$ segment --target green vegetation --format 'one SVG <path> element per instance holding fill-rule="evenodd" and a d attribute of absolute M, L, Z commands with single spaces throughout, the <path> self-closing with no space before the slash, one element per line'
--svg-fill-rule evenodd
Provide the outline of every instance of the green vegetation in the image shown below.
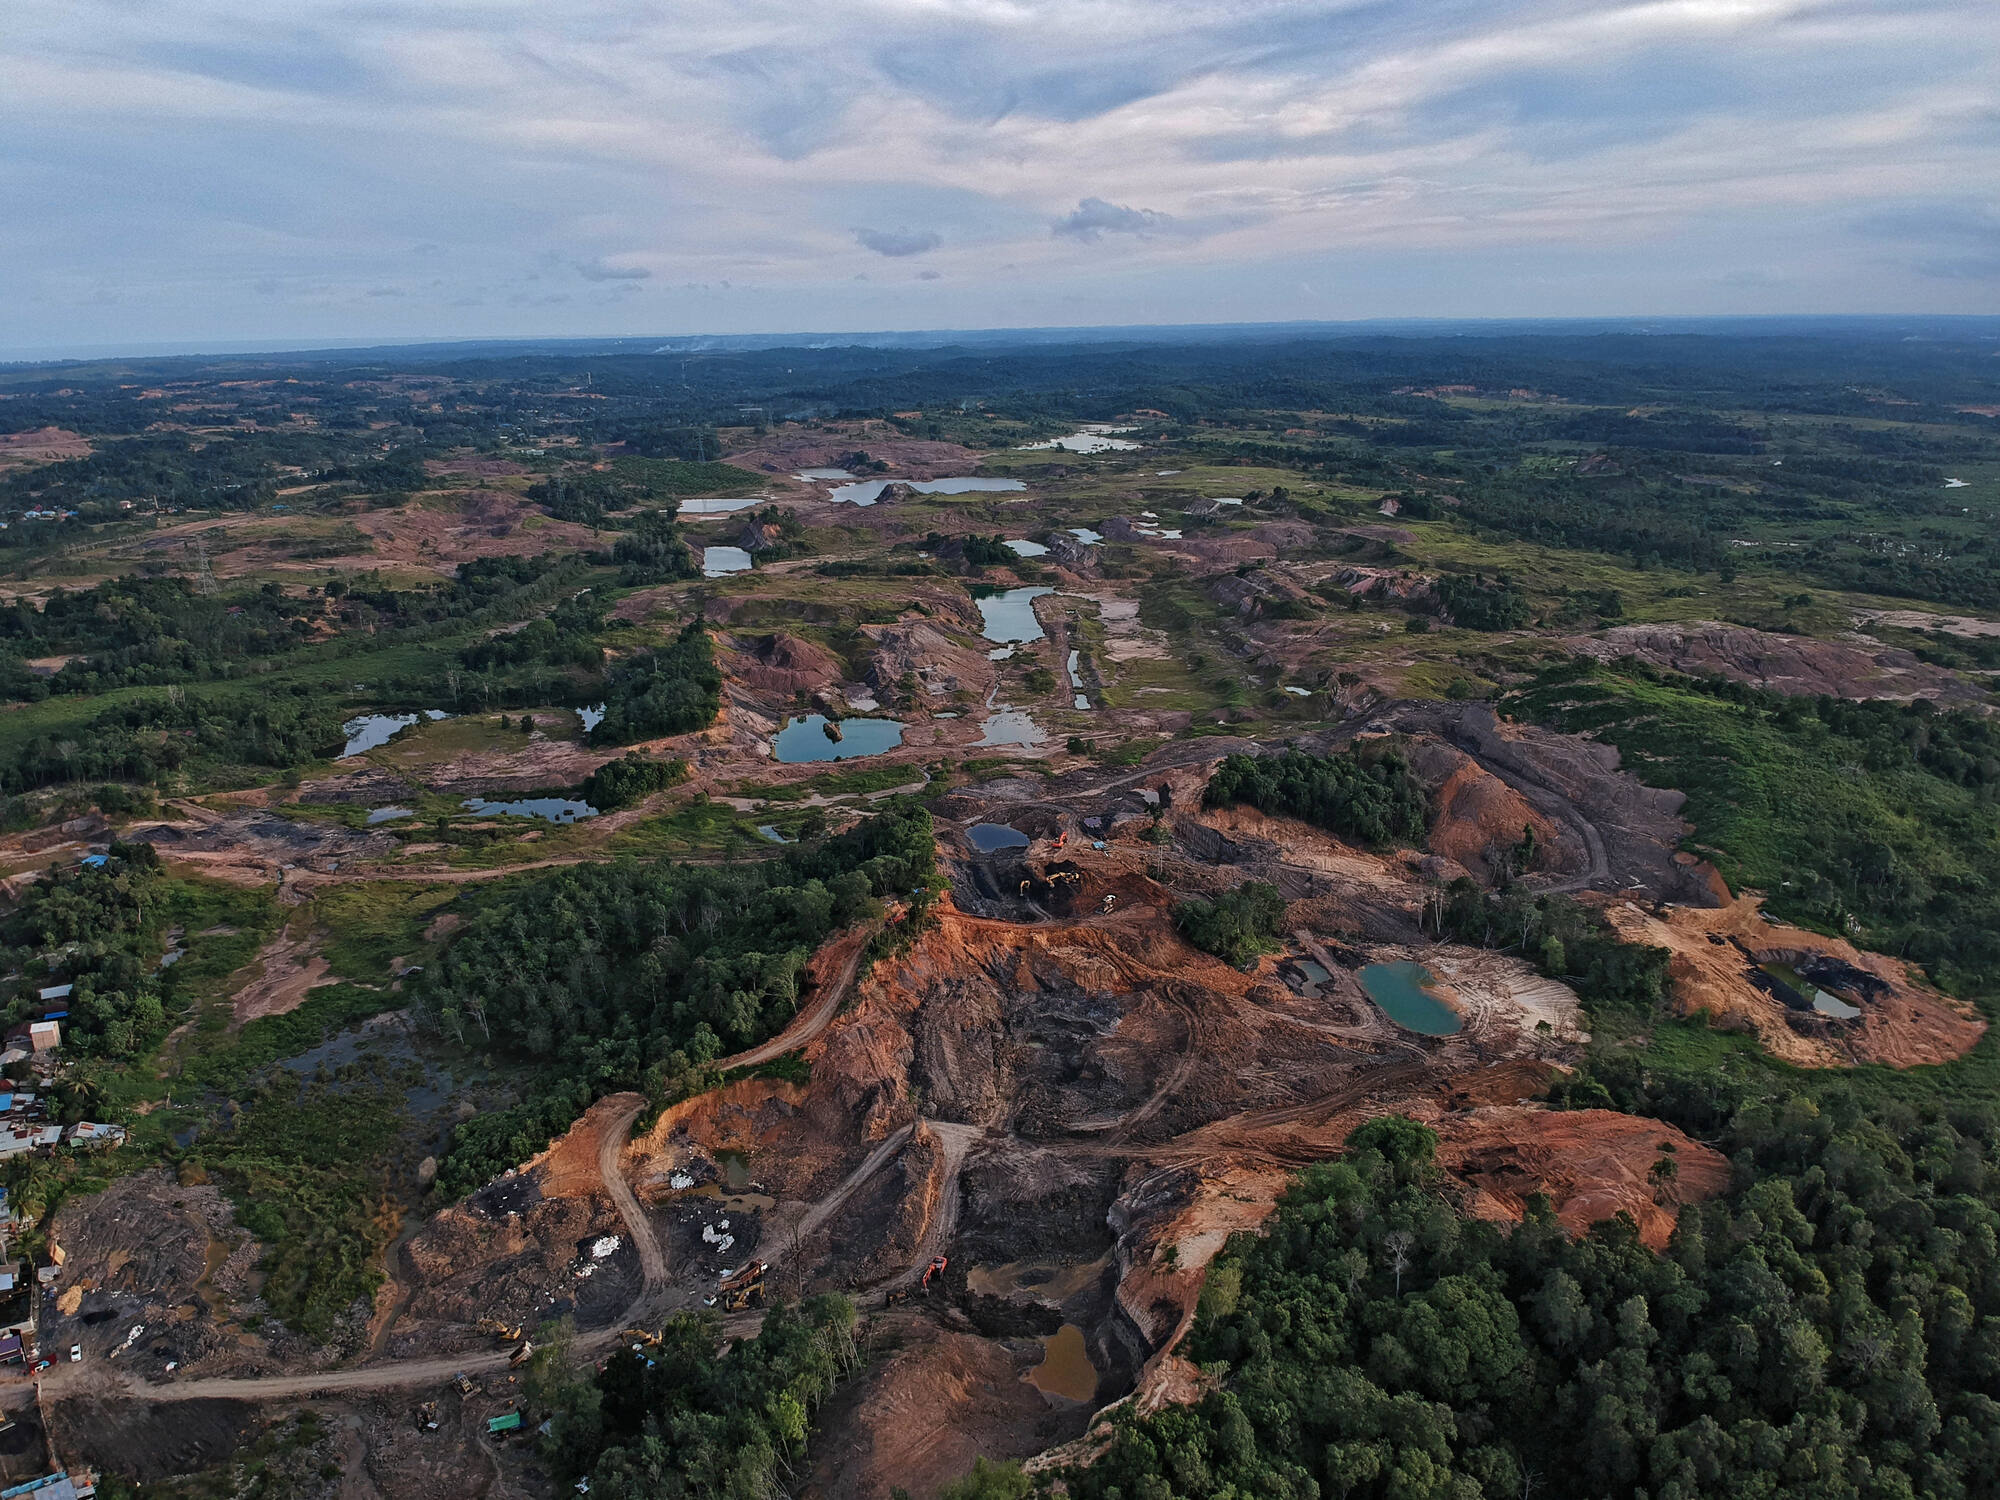
<path fill-rule="evenodd" d="M 1193 899 L 1176 905 L 1173 914 L 1176 926 L 1191 944 L 1237 967 L 1246 967 L 1262 954 L 1276 949 L 1275 938 L 1285 911 L 1285 903 L 1275 885 L 1251 880 L 1210 900 Z"/>
<path fill-rule="evenodd" d="M 1447 574 L 1438 579 L 1437 590 L 1442 607 L 1460 627 L 1482 631 L 1518 630 L 1527 623 L 1530 611 L 1526 594 L 1519 585 L 1504 577 L 1490 583 L 1481 575 Z"/>
<path fill-rule="evenodd" d="M 605 687 L 605 715 L 588 736 L 592 744 L 612 746 L 702 729 L 712 722 L 720 708 L 722 677 L 714 662 L 713 642 L 700 620 L 687 623 L 674 642 L 663 648 L 624 658 L 614 665 Z"/>
<path fill-rule="evenodd" d="M 672 509 L 643 511 L 633 522 L 631 530 L 618 538 L 613 548 L 613 561 L 620 566 L 620 583 L 626 586 L 642 586 L 697 576 L 700 570 L 678 527 Z"/>
<path fill-rule="evenodd" d="M 1265 1237 L 1237 1240 L 1209 1271 L 1189 1352 L 1223 1382 L 1197 1405 L 1124 1422 L 1104 1459 L 1064 1477 L 1077 1500 L 1168 1500 L 1168 1496 L 1446 1500 L 1522 1495 L 1708 1500 L 1990 1496 L 2000 1462 L 2000 1134 L 1992 1117 L 1908 1117 L 1892 1125 L 1799 1099 L 1741 1110 L 1722 1143 L 1739 1161 L 1738 1185 L 1723 1199 L 1685 1209 L 1667 1255 L 1645 1249 L 1628 1220 L 1608 1221 L 1573 1241 L 1539 1199 L 1514 1231 L 1462 1216 L 1438 1179 L 1429 1128 L 1392 1116 L 1359 1127 L 1343 1161 L 1301 1173 Z M 1667 1155 L 1652 1174 L 1669 1199 L 1676 1174 Z"/>
<path fill-rule="evenodd" d="M 1230 755 L 1219 765 L 1208 786 L 1204 802 L 1212 808 L 1247 803 L 1266 813 L 1299 818 L 1355 842 L 1373 847 L 1421 840 L 1429 819 L 1425 789 L 1399 754 L 1357 744 L 1348 754 L 1323 756 L 1292 749 L 1276 755 Z"/>
<path fill-rule="evenodd" d="M 553 1413 L 542 1450 L 565 1480 L 587 1476 L 589 1493 L 600 1500 L 652 1500 L 669 1495 L 692 1500 L 747 1500 L 780 1493 L 780 1478 L 804 1455 L 813 1415 L 841 1379 L 861 1362 L 852 1336 L 858 1313 L 845 1296 L 828 1295 L 770 1308 L 755 1339 L 739 1339 L 718 1357 L 719 1321 L 713 1314 L 678 1314 L 667 1322 L 660 1341 L 641 1353 L 621 1345 L 589 1381 L 575 1373 L 565 1335 L 546 1342 L 530 1369 L 527 1391 L 537 1407 Z"/>
<path fill-rule="evenodd" d="M 1596 912 L 1565 896 L 1536 894 L 1517 884 L 1494 893 L 1484 892 L 1468 878 L 1459 877 L 1446 890 L 1437 907 L 1426 913 L 1426 924 L 1441 935 L 1471 945 L 1510 948 L 1527 956 L 1544 975 L 1563 981 L 1580 996 L 1593 1032 L 1622 1022 L 1626 1028 L 1651 1022 L 1668 997 L 1669 953 L 1666 949 L 1623 942 Z"/>
<path fill-rule="evenodd" d="M 600 766 L 577 789 L 579 797 L 600 811 L 608 811 L 633 804 L 653 794 L 679 784 L 687 779 L 690 767 L 684 758 L 657 760 L 635 753 L 630 753 L 620 759 Z"/>
<path fill-rule="evenodd" d="M 400 1216 L 390 1180 L 389 1153 L 402 1133 L 404 1084 L 388 1078 L 321 1085 L 279 1068 L 235 1111 L 232 1129 L 208 1133 L 185 1155 L 186 1168 L 220 1174 L 236 1206 L 239 1222 L 265 1242 L 262 1297 L 276 1315 L 315 1341 L 325 1341 L 352 1304 L 371 1295 L 381 1279 L 377 1258 L 395 1233 Z"/>
<path fill-rule="evenodd" d="M 1983 992 L 2000 980 L 2000 727 L 1978 712 L 1940 712 L 1931 705 L 1780 697 L 1730 682 L 1655 672 L 1631 663 L 1608 669 L 1572 662 L 1552 669 L 1503 700 L 1509 712 L 1564 730 L 1593 733 L 1619 747 L 1626 767 L 1648 783 L 1685 791 L 1694 847 L 1713 858 L 1733 886 L 1762 889 L 1780 916 L 1920 962 L 1946 988 Z"/>
<path fill-rule="evenodd" d="M 929 878 L 934 864 L 930 815 L 916 806 L 892 805 L 843 835 L 786 850 L 778 859 L 717 868 L 623 862 L 565 870 L 484 899 L 464 929 L 413 986 L 416 1003 L 435 1025 L 458 1040 L 476 1039 L 541 1067 L 544 1077 L 528 1104 L 460 1128 L 439 1176 L 440 1191 L 460 1192 L 540 1148 L 517 1149 L 543 1130 L 556 1134 L 597 1094 L 640 1085 L 661 1101 L 686 1092 L 723 1053 L 752 1045 L 780 1029 L 796 1008 L 804 965 L 828 935 L 876 911 L 877 897 L 909 893 Z"/>

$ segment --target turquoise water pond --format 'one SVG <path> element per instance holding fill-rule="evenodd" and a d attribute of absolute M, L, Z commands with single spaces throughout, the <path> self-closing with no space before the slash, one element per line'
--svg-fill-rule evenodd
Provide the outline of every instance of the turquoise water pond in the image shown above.
<path fill-rule="evenodd" d="M 1408 961 L 1369 964 L 1359 970 L 1358 979 L 1367 995 L 1397 1024 L 1422 1035 L 1443 1036 L 1459 1033 L 1463 1023 L 1455 1011 L 1427 987 L 1437 982 L 1434 974 L 1423 965 Z"/>

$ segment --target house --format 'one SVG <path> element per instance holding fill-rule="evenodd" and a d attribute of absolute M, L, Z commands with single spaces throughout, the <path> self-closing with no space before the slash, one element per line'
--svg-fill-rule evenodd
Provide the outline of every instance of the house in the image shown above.
<path fill-rule="evenodd" d="M 56 1049 L 61 1043 L 61 1032 L 60 1023 L 53 1021 L 40 1021 L 31 1024 L 29 1028 L 29 1039 L 33 1052 L 40 1053 Z"/>
<path fill-rule="evenodd" d="M 96 1493 L 97 1472 L 87 1468 L 72 1472 L 60 1470 L 45 1476 L 0 1490 L 0 1500 L 90 1500 Z"/>
<path fill-rule="evenodd" d="M 43 1002 L 69 999 L 75 986 L 72 982 L 38 989 L 38 999 Z"/>
<path fill-rule="evenodd" d="M 126 1137 L 126 1130 L 122 1125 L 83 1121 L 70 1128 L 69 1141 L 73 1147 L 93 1149 L 121 1145 Z"/>

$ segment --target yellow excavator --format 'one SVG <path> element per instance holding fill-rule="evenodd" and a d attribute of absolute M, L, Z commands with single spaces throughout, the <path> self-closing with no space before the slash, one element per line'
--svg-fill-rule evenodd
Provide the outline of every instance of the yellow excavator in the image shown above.
<path fill-rule="evenodd" d="M 480 1318 L 476 1325 L 479 1331 L 491 1335 L 500 1345 L 517 1345 L 524 1339 L 524 1329 L 519 1325 L 512 1325 L 493 1318 Z"/>
<path fill-rule="evenodd" d="M 718 1283 L 716 1294 L 717 1304 L 726 1312 L 740 1312 L 762 1303 L 764 1294 L 763 1279 L 768 1266 L 765 1262 L 753 1260 Z"/>

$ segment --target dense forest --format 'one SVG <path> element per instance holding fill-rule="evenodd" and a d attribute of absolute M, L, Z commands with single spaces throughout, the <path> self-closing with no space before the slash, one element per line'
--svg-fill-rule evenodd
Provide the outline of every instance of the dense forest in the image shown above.
<path fill-rule="evenodd" d="M 542 1450 L 563 1477 L 599 1500 L 745 1500 L 782 1493 L 782 1479 L 803 1456 L 812 1416 L 840 1380 L 862 1363 L 854 1335 L 858 1311 L 846 1297 L 827 1295 L 769 1309 L 755 1337 L 729 1342 L 721 1355 L 719 1320 L 712 1314 L 677 1314 L 644 1350 L 619 1346 L 591 1379 L 576 1373 L 565 1336 L 547 1342 L 528 1373 L 528 1392 L 538 1409 L 551 1412 Z"/>
<path fill-rule="evenodd" d="M 1188 1353 L 1221 1381 L 1199 1404 L 1125 1422 L 1104 1459 L 1065 1478 L 1077 1500 L 1391 1500 L 1470 1500 L 1498 1496 L 1795 1500 L 1986 1497 L 2000 1492 L 2000 1129 L 1990 1115 L 1913 1116 L 1879 1124 L 1837 1098 L 1744 1108 L 1726 1131 L 1738 1178 L 1727 1197 L 1683 1209 L 1669 1250 L 1656 1256 L 1623 1218 L 1573 1240 L 1541 1204 L 1514 1230 L 1466 1217 L 1434 1165 L 1434 1133 L 1410 1120 L 1386 1116 L 1356 1130 L 1342 1162 L 1308 1168 L 1288 1191 L 1265 1236 L 1239 1240 L 1210 1267 Z M 1653 1175 L 1660 1197 L 1673 1201 L 1673 1158 L 1663 1156 Z"/>
<path fill-rule="evenodd" d="M 1209 782 L 1204 801 L 1210 808 L 1246 803 L 1268 814 L 1297 817 L 1342 837 L 1372 847 L 1420 841 L 1428 824 L 1428 797 L 1422 784 L 1398 753 L 1357 745 L 1347 754 L 1321 755 L 1295 750 L 1264 756 L 1230 755 L 1220 765 Z"/>
<path fill-rule="evenodd" d="M 538 1065 L 537 1092 L 520 1106 L 484 1114 L 460 1127 L 438 1179 L 441 1192 L 460 1193 L 540 1149 L 598 1094 L 637 1085 L 664 1099 L 717 1058 L 754 1044 L 782 1028 L 798 1006 L 802 973 L 813 952 L 835 931 L 877 913 L 879 898 L 909 894 L 928 880 L 933 868 L 932 821 L 922 807 L 891 805 L 841 835 L 788 849 L 776 859 L 725 866 L 622 862 L 565 869 L 487 902 L 414 986 L 416 1005 L 441 1030 Z"/>
<path fill-rule="evenodd" d="M 611 669 L 604 691 L 604 717 L 589 734 L 593 745 L 615 746 L 707 728 L 720 710 L 722 677 L 715 663 L 712 640 L 703 621 L 689 622 L 669 646 L 621 658 Z"/>

